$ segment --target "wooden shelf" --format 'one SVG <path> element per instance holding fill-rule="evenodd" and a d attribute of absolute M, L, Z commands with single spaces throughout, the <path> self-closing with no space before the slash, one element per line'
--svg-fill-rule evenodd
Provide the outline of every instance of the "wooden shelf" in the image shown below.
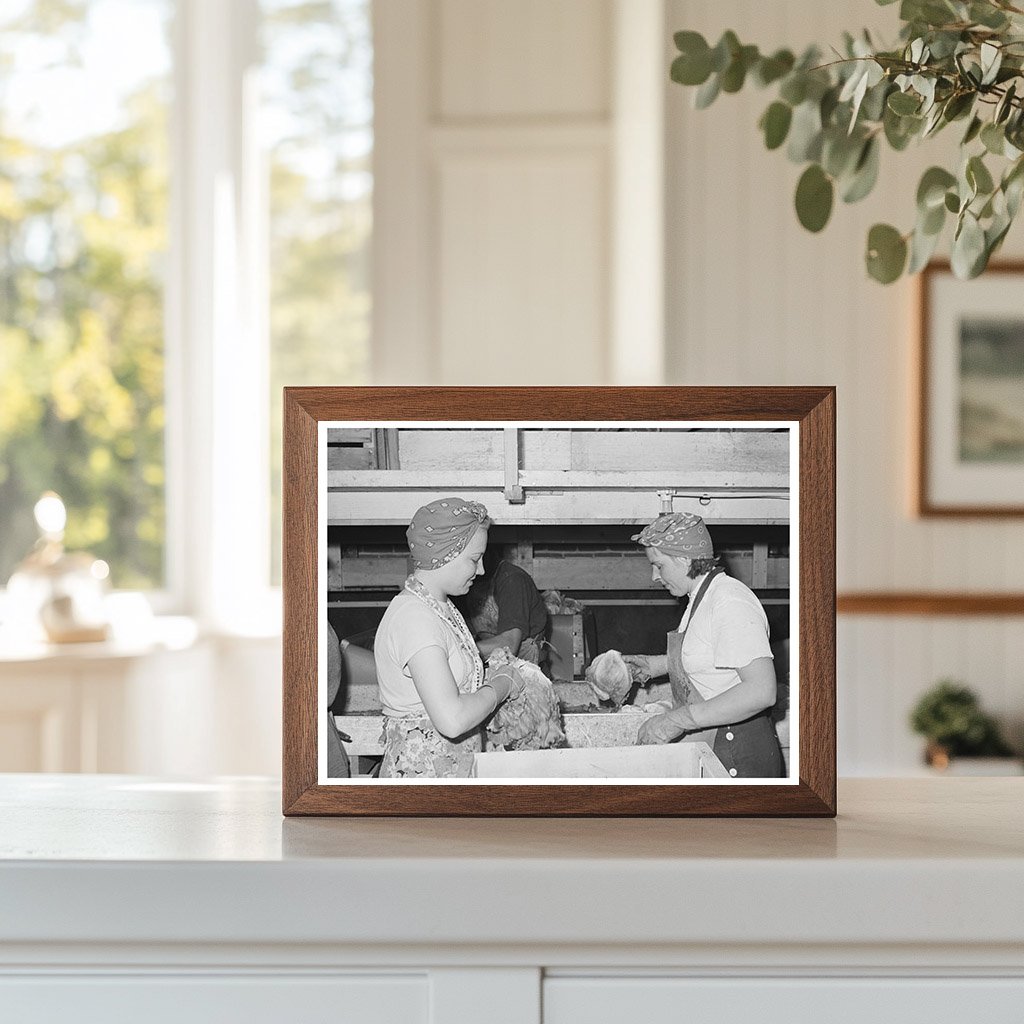
<path fill-rule="evenodd" d="M 982 594 L 927 592 L 848 592 L 837 595 L 837 613 L 843 615 L 958 616 L 1024 615 L 1024 593 L 994 593 Z"/>

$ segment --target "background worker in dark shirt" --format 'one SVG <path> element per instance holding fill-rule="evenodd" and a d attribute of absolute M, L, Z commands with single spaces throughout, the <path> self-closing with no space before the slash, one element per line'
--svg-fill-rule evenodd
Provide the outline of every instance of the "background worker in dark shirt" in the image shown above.
<path fill-rule="evenodd" d="M 542 597 L 530 574 L 515 564 L 503 558 L 504 552 L 500 546 L 489 547 L 484 557 L 484 575 L 478 578 L 465 598 L 461 609 L 477 640 L 477 645 L 484 659 L 498 647 L 508 647 L 516 656 L 540 665 L 545 659 L 548 613 Z"/>

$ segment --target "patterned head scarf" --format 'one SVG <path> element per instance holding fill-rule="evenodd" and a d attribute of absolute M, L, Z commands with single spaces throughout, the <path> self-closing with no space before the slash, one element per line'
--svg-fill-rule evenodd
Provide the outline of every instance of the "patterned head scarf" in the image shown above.
<path fill-rule="evenodd" d="M 435 569 L 447 564 L 461 553 L 479 526 L 488 520 L 487 508 L 480 503 L 457 497 L 449 497 L 432 502 L 418 509 L 406 533 L 415 568 Z"/>
<path fill-rule="evenodd" d="M 712 542 L 706 526 L 702 518 L 692 513 L 684 512 L 664 514 L 638 534 L 630 538 L 643 546 L 657 548 L 668 555 L 692 558 L 711 558 L 714 554 Z"/>

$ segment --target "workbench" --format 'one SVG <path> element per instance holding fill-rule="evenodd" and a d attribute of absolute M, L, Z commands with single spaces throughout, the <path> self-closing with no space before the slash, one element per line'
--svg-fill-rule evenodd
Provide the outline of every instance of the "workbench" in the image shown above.
<path fill-rule="evenodd" d="M 1018 1024 L 1024 1013 L 1024 788 L 1021 780 L 961 778 L 842 781 L 837 820 L 600 820 L 282 819 L 276 782 L 240 779 L 180 782 L 124 776 L 0 776 L 0 1006 L 2 1019 L 28 1024 L 53 1020 L 191 1022 L 310 1020 L 510 1024 L 737 1019 L 825 1024 L 985 1020 L 986 1024 Z"/>

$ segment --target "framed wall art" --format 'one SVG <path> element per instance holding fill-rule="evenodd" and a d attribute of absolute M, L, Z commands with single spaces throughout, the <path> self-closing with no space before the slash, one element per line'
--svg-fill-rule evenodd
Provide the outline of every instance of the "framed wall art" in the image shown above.
<path fill-rule="evenodd" d="M 381 388 L 286 388 L 284 407 L 284 814 L 293 815 L 659 816 L 663 815 L 835 815 L 835 394 L 832 388 Z"/>
<path fill-rule="evenodd" d="M 921 274 L 919 286 L 918 403 L 916 457 L 916 512 L 922 516 L 1024 516 L 1024 304 L 1021 299 L 1024 282 L 1024 263 L 992 264 L 981 277 L 964 282 L 955 277 L 947 263 L 933 263 Z"/>

